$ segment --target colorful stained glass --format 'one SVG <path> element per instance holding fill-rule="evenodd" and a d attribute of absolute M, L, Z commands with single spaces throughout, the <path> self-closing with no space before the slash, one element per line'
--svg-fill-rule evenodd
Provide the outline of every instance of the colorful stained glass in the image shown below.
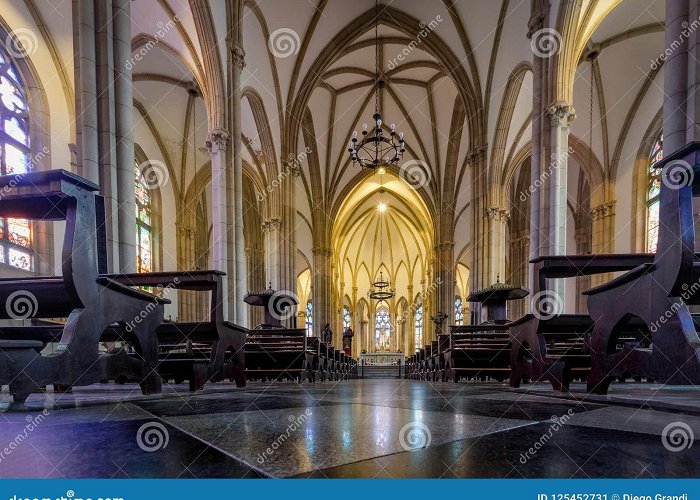
<path fill-rule="evenodd" d="M 463 325 L 463 305 L 462 300 L 460 297 L 456 297 L 454 306 L 455 312 L 455 325 Z"/>
<path fill-rule="evenodd" d="M 29 125 L 27 117 L 27 102 L 21 80 L 6 53 L 0 53 L 0 175 L 25 173 L 30 169 Z M 31 250 L 32 240 L 32 226 L 30 221 L 24 219 L 10 218 L 4 219 L 0 217 L 0 263 L 8 264 L 31 272 L 33 265 L 33 254 Z"/>
<path fill-rule="evenodd" d="M 388 307 L 384 304 L 380 304 L 377 309 L 375 317 L 375 348 L 378 350 L 387 350 L 390 345 L 390 337 L 391 333 L 390 324 L 390 315 Z"/>
<path fill-rule="evenodd" d="M 136 231 L 137 237 L 137 272 L 149 272 L 153 270 L 152 255 L 152 245 L 153 239 L 151 221 L 151 200 L 147 186 L 137 162 L 134 162 L 135 188 Z"/>
<path fill-rule="evenodd" d="M 21 251 L 15 248 L 11 247 L 9 249 L 9 264 L 15 267 L 29 271 L 32 269 L 32 258 L 31 254 L 25 251 Z"/>
<path fill-rule="evenodd" d="M 351 324 L 351 319 L 350 310 L 348 306 L 344 306 L 343 311 L 343 323 L 344 329 L 350 328 Z"/>
<path fill-rule="evenodd" d="M 9 235 L 10 242 L 29 248 L 31 245 L 31 230 L 29 221 L 25 219 L 8 218 L 7 220 Z"/>
<path fill-rule="evenodd" d="M 416 309 L 414 318 L 415 322 L 415 348 L 416 352 L 421 348 L 422 344 L 423 322 L 423 309 L 421 303 Z"/>
<path fill-rule="evenodd" d="M 656 164 L 663 158 L 663 137 L 661 134 L 652 147 L 649 156 L 650 164 L 648 176 L 647 195 L 646 243 L 647 251 L 652 253 L 656 252 L 658 242 L 659 226 L 659 209 L 661 185 L 660 177 L 662 169 L 656 168 Z"/>
<path fill-rule="evenodd" d="M 28 141 L 29 139 L 27 133 L 26 128 L 17 117 L 13 117 L 4 121 L 4 128 L 6 133 L 11 137 L 22 144 L 28 147 Z"/>
<path fill-rule="evenodd" d="M 307 336 L 313 336 L 313 329 L 312 302 L 309 300 L 306 305 L 305 316 L 305 327 Z"/>

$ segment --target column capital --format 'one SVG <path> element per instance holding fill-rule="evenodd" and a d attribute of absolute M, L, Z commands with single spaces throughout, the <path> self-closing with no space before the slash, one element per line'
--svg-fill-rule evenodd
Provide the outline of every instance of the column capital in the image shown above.
<path fill-rule="evenodd" d="M 574 107 L 570 104 L 561 100 L 556 101 L 547 108 L 546 112 L 550 119 L 552 124 L 564 127 L 568 127 L 571 122 L 576 118 L 576 113 Z"/>
<path fill-rule="evenodd" d="M 605 218 L 613 216 L 615 213 L 615 201 L 608 201 L 610 202 L 605 202 L 591 209 L 590 213 L 594 221 Z"/>
<path fill-rule="evenodd" d="M 508 210 L 504 207 L 500 206 L 492 206 L 485 209 L 485 218 L 489 220 L 494 220 L 499 221 L 506 222 L 510 219 L 510 214 Z"/>
<path fill-rule="evenodd" d="M 206 142 L 206 146 L 210 153 L 211 154 L 217 153 L 220 151 L 226 151 L 230 135 L 226 130 L 220 128 L 216 128 L 210 132 L 207 138 Z"/>
<path fill-rule="evenodd" d="M 532 39 L 532 37 L 537 31 L 541 30 L 544 26 L 545 13 L 541 11 L 536 13 L 531 16 L 528 22 L 528 31 L 526 35 L 528 39 Z"/>
<path fill-rule="evenodd" d="M 454 248 L 456 242 L 452 241 L 445 241 L 437 244 L 434 247 L 436 251 L 447 250 Z"/>
<path fill-rule="evenodd" d="M 272 217 L 264 220 L 261 226 L 264 233 L 269 233 L 273 231 L 279 231 L 281 227 L 281 219 L 278 217 Z"/>
<path fill-rule="evenodd" d="M 330 248 L 317 247 L 313 248 L 312 247 L 312 252 L 313 256 L 325 256 L 329 257 L 332 255 L 332 251 Z"/>
<path fill-rule="evenodd" d="M 234 66 L 241 70 L 246 66 L 245 59 L 245 51 L 240 45 L 229 38 L 227 42 L 228 47 L 231 53 L 232 59 Z"/>
<path fill-rule="evenodd" d="M 486 144 L 482 144 L 484 145 L 477 146 L 471 149 L 467 154 L 467 163 L 472 166 L 474 166 L 480 162 L 486 156 L 487 146 Z"/>

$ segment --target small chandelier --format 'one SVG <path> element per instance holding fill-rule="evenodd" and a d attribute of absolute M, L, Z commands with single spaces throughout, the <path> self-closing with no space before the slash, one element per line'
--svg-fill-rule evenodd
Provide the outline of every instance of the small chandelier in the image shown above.
<path fill-rule="evenodd" d="M 387 135 L 383 127 L 383 123 L 379 108 L 379 94 L 385 86 L 385 81 L 380 77 L 378 35 L 379 13 L 378 4 L 375 0 L 375 73 L 376 77 L 375 108 L 372 127 L 369 131 L 367 123 L 363 124 L 362 137 L 358 139 L 358 132 L 354 131 L 347 147 L 353 164 L 359 164 L 360 167 L 374 170 L 381 169 L 381 173 L 386 170 L 387 166 L 396 165 L 403 157 L 405 150 L 405 145 L 402 132 L 396 133 L 395 124 L 391 124 Z"/>
<path fill-rule="evenodd" d="M 376 280 L 372 283 L 372 287 L 368 294 L 371 299 L 380 300 L 386 300 L 392 298 L 395 294 L 395 289 L 390 288 L 390 283 L 387 278 L 386 281 L 383 276 L 383 271 L 380 271 L 379 275 Z"/>

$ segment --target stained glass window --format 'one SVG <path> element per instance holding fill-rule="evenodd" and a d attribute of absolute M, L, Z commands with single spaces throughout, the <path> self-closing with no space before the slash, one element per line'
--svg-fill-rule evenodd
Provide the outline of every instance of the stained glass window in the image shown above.
<path fill-rule="evenodd" d="M 415 315 L 415 347 L 416 353 L 421 348 L 422 344 L 423 322 L 423 309 L 421 304 L 416 308 Z"/>
<path fill-rule="evenodd" d="M 136 229 L 137 257 L 137 272 L 149 272 L 153 270 L 152 259 L 153 236 L 152 235 L 152 211 L 150 194 L 148 186 L 136 161 L 134 165 L 135 183 Z"/>
<path fill-rule="evenodd" d="M 348 306 L 344 306 L 343 311 L 343 323 L 344 329 L 350 328 L 351 324 L 351 319 L 350 310 Z"/>
<path fill-rule="evenodd" d="M 0 47 L 0 171 L 2 175 L 27 173 L 31 168 L 29 135 L 28 106 L 23 84 L 8 55 Z M 29 271 L 33 270 L 32 233 L 31 222 L 25 219 L 9 218 L 0 218 L 0 262 Z"/>
<path fill-rule="evenodd" d="M 377 307 L 375 319 L 375 350 L 388 350 L 390 345 L 390 337 L 391 333 L 390 322 L 390 316 L 388 307 L 384 302 Z"/>
<path fill-rule="evenodd" d="M 307 336 L 313 336 L 313 329 L 312 306 L 312 302 L 309 300 L 306 305 L 305 318 L 305 327 Z"/>
<path fill-rule="evenodd" d="M 462 300 L 460 297 L 456 297 L 455 300 L 454 306 L 455 312 L 455 325 L 463 325 L 464 316 L 463 315 L 463 305 Z"/>
<path fill-rule="evenodd" d="M 650 152 L 650 161 L 648 175 L 647 198 L 646 242 L 647 252 L 655 253 L 657 249 L 659 225 L 659 216 L 661 179 L 660 181 L 661 169 L 656 168 L 656 164 L 663 158 L 663 137 L 661 134 L 654 144 Z"/>

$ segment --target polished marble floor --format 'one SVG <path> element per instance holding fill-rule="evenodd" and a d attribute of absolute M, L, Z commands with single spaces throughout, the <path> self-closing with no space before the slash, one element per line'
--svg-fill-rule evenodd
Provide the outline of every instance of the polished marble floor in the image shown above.
<path fill-rule="evenodd" d="M 694 388 L 633 384 L 614 385 L 609 396 L 587 396 L 579 386 L 559 396 L 542 383 L 516 390 L 499 383 L 433 383 L 394 379 L 375 379 L 298 385 L 290 382 L 267 385 L 252 383 L 243 391 L 229 384 L 214 384 L 193 395 L 183 386 L 169 386 L 162 395 L 143 397 L 135 385 L 96 385 L 64 393 L 33 393 L 24 409 L 0 404 L 0 477 L 104 477 L 108 478 L 175 477 L 189 478 L 220 477 L 494 477 L 498 478 L 545 477 L 700 477 L 700 446 L 693 446 L 695 437 L 700 437 L 700 392 Z M 10 401 L 6 392 L 1 401 Z"/>

